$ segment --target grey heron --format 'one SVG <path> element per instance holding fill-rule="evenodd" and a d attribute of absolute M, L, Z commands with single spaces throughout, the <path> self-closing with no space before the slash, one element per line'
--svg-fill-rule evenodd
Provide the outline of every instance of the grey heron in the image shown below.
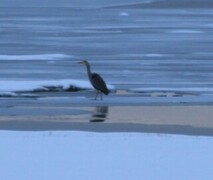
<path fill-rule="evenodd" d="M 105 82 L 102 77 L 98 74 L 97 73 L 93 73 L 91 72 L 91 68 L 89 62 L 85 60 L 78 63 L 81 64 L 85 64 L 86 66 L 87 72 L 90 82 L 95 89 L 96 89 L 97 93 L 95 97 L 96 100 L 100 92 L 100 98 L 102 101 L 102 93 L 105 93 L 103 94 L 108 95 L 110 91 L 107 87 L 106 83 Z"/>

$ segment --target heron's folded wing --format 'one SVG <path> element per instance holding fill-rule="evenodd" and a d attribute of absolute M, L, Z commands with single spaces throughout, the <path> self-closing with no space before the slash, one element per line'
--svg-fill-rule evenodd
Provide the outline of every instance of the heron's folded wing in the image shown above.
<path fill-rule="evenodd" d="M 107 88 L 106 84 L 100 75 L 96 73 L 93 73 L 92 76 L 92 85 L 97 89 L 101 91 L 105 94 L 108 94 L 109 92 L 108 88 Z"/>

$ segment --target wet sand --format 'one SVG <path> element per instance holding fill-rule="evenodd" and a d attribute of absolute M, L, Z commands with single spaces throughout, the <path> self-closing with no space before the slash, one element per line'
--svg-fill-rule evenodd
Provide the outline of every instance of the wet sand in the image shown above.
<path fill-rule="evenodd" d="M 54 107 L 45 107 L 46 113 L 34 113 L 44 111 L 44 108 L 40 107 L 19 107 L 17 111 L 26 111 L 26 114 L 22 113 L 14 115 L 0 115 L 0 129 L 3 130 L 39 131 L 62 130 L 83 131 L 102 132 L 136 132 L 159 133 L 194 135 L 213 136 L 213 123 L 212 119 L 213 115 L 213 105 L 160 105 L 120 106 L 88 106 Z M 62 110 L 58 115 L 50 113 L 60 109 Z"/>

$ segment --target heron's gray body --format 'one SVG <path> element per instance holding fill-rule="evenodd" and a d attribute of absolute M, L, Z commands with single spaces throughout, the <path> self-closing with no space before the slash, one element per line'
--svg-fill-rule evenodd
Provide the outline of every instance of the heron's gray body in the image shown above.
<path fill-rule="evenodd" d="M 109 93 L 109 91 L 107 87 L 105 82 L 104 81 L 101 77 L 101 76 L 96 73 L 92 73 L 91 77 L 91 81 L 90 79 L 92 85 L 93 85 L 94 88 L 100 91 L 106 95 L 110 94 Z"/>

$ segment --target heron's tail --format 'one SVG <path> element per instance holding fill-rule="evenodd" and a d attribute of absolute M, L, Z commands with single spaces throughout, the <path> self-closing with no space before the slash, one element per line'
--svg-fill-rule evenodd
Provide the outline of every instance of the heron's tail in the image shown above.
<path fill-rule="evenodd" d="M 103 93 L 106 95 L 108 95 L 110 92 L 109 88 L 108 90 L 107 88 Z"/>

